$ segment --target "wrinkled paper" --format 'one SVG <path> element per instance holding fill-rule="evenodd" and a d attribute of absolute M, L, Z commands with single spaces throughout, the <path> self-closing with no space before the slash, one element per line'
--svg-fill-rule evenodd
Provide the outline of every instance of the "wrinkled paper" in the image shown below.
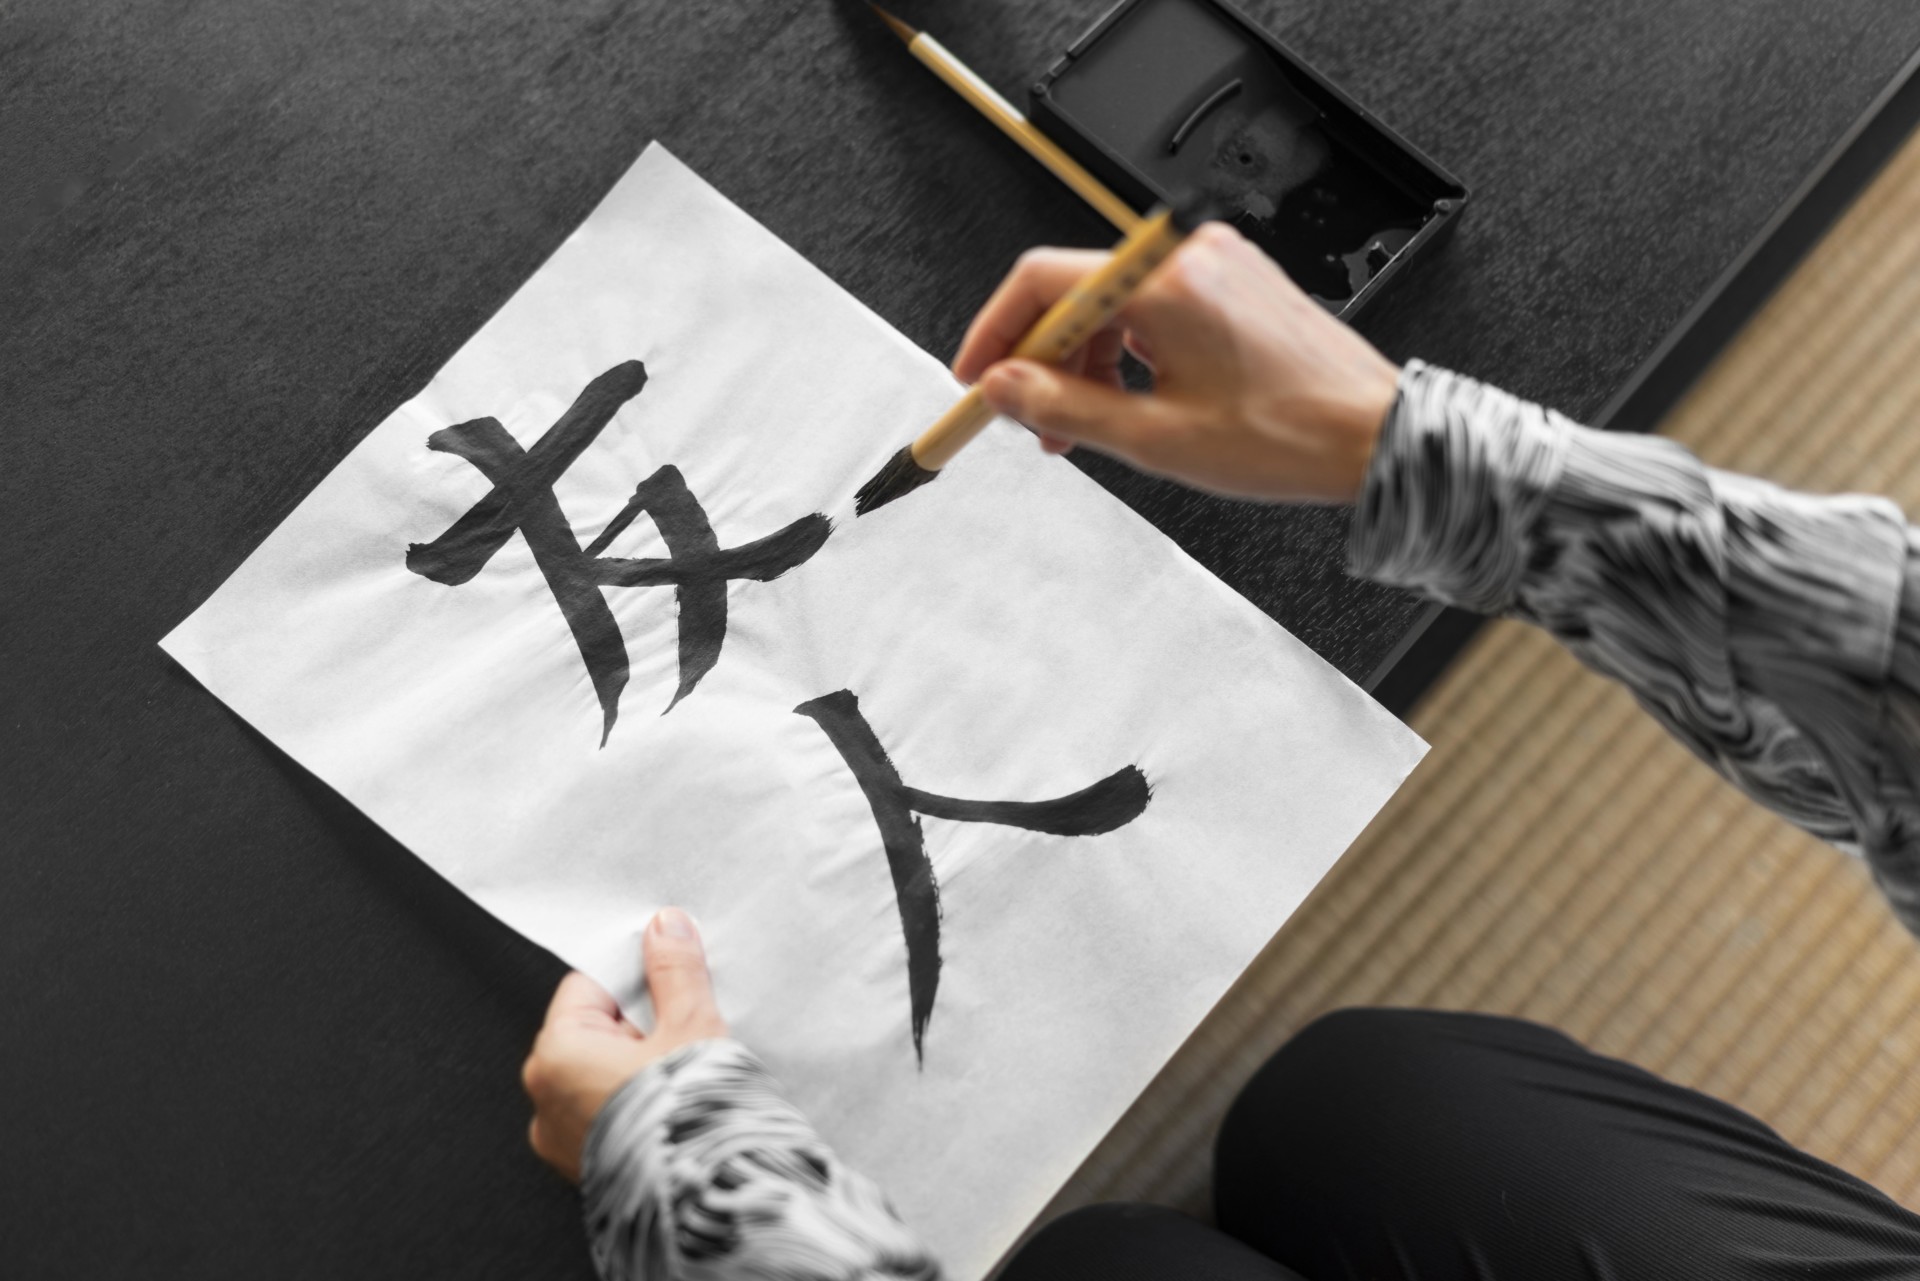
<path fill-rule="evenodd" d="M 1425 750 L 1421 741 L 1333 669 L 1065 461 L 1046 456 L 1018 426 L 998 422 L 934 484 L 855 520 L 853 491 L 960 394 L 948 373 L 655 144 L 553 256 L 432 380 L 348 455 L 163 648 L 230 707 L 503 921 L 603 982 L 644 1019 L 640 932 L 658 907 L 678 903 L 702 924 L 724 1013 L 843 1157 L 876 1178 L 959 1279 L 985 1273 L 1391 795 Z M 602 586 L 631 670 L 610 731 L 582 653 L 522 533 L 513 532 L 467 581 L 449 586 L 408 569 L 408 547 L 438 539 L 493 488 L 472 460 L 427 447 L 442 428 L 492 417 L 528 452 L 596 377 L 639 360 L 647 381 L 552 485 L 580 547 L 589 546 L 647 477 L 676 466 L 723 549 L 745 544 L 818 512 L 834 529 L 811 558 L 772 581 L 728 580 L 724 640 L 714 666 L 668 711 L 682 678 L 675 586 Z M 922 815 L 917 821 L 938 885 L 941 970 L 921 1049 L 914 1049 L 902 914 L 874 813 L 846 761 L 802 703 L 848 690 L 907 786 L 962 799 L 1037 800 L 1070 794 L 1129 765 L 1145 773 L 1152 799 L 1133 821 L 1101 835 L 1069 836 Z M 601 551 L 611 557 L 667 559 L 659 529 L 642 513 Z"/>

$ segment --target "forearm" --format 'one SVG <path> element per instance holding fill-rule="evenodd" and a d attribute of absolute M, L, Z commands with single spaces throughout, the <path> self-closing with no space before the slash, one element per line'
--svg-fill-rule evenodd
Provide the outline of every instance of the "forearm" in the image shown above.
<path fill-rule="evenodd" d="M 1514 614 L 1547 628 L 1589 666 L 1620 681 L 1681 740 L 1747 793 L 1823 838 L 1866 847 L 1883 876 L 1912 827 L 1913 736 L 1886 732 L 1910 699 L 1899 679 L 1920 627 L 1901 628 L 1910 561 L 1906 521 L 1891 502 L 1860 496 L 1814 497 L 1708 468 L 1673 441 L 1592 431 L 1493 389 L 1416 363 L 1403 374 L 1400 400 L 1384 428 L 1356 514 L 1349 562 L 1356 573 L 1481 612 Z M 1901 905 L 1908 922 L 1920 921 L 1920 897 Z"/>
<path fill-rule="evenodd" d="M 604 1281 L 773 1281 L 780 1278 L 857 1281 L 884 1278 L 937 1279 L 939 1268 L 869 1180 L 842 1164 L 780 1091 L 758 1059 L 736 1041 L 715 1039 L 690 1046 L 643 1071 L 610 1099 L 595 1122 L 582 1158 L 582 1190 L 593 1258 Z"/>

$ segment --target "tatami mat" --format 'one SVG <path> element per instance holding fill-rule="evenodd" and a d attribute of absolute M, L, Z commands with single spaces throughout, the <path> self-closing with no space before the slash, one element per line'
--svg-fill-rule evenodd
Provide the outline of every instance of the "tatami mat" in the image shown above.
<path fill-rule="evenodd" d="M 1211 1136 L 1235 1090 L 1276 1046 L 1317 1014 L 1347 1005 L 1409 1005 L 1505 1012 L 1558 1026 L 1589 1044 L 1746 1107 L 1798 1143 L 1920 1209 L 1920 949 L 1890 917 L 1860 865 L 1753 806 L 1665 736 L 1622 694 L 1523 624 L 1491 626 L 1419 708 L 1413 723 L 1434 748 L 1425 764 L 1056 1200 L 1053 1212 L 1100 1199 L 1145 1199 L 1206 1213 Z M 1920 513 L 1920 142 L 1911 143 L 1733 346 L 1664 428 L 1713 463 L 1815 491 L 1876 490 Z"/>

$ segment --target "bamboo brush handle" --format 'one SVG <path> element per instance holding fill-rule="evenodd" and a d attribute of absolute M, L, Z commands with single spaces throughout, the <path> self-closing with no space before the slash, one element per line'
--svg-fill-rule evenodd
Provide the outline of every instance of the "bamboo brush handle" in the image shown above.
<path fill-rule="evenodd" d="M 1036 127 L 1023 114 L 930 35 L 921 32 L 908 41 L 909 51 L 984 115 L 1123 232 L 1132 232 L 1141 224 L 1143 218 Z"/>
<path fill-rule="evenodd" d="M 1149 217 L 1119 245 L 1110 259 L 1074 286 L 1046 312 L 1014 349 L 1012 356 L 1057 366 L 1094 334 L 1111 322 L 1139 286 L 1183 241 L 1187 232 L 1176 225 L 1171 211 L 1161 210 Z M 975 386 L 910 446 L 913 460 L 927 471 L 941 471 L 992 419 L 995 413 Z"/>
<path fill-rule="evenodd" d="M 996 416 L 977 386 L 970 390 L 910 445 L 914 462 L 927 471 L 940 471 Z"/>

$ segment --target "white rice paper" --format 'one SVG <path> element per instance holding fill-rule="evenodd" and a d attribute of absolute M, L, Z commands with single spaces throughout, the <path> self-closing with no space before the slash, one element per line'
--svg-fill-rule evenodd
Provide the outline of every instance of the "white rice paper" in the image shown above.
<path fill-rule="evenodd" d="M 876 1178 L 959 1279 L 984 1275 L 1394 791 L 1426 749 L 1400 722 L 1116 500 L 1011 424 L 997 423 L 933 485 L 856 520 L 852 492 L 960 393 L 948 373 L 655 144 L 544 266 L 431 381 L 355 449 L 163 647 L 228 705 L 498 917 L 604 983 L 644 1019 L 639 935 L 659 906 L 682 904 L 702 923 L 725 1015 L 844 1157 Z M 728 581 L 725 639 L 716 664 L 668 713 L 681 676 L 674 586 L 602 587 L 631 666 L 610 733 L 577 642 L 520 532 L 456 587 L 409 570 L 408 546 L 432 543 L 493 487 L 469 460 L 427 448 L 435 431 L 490 416 L 529 451 L 592 380 L 635 359 L 648 379 L 551 488 L 583 548 L 661 466 L 675 465 L 727 549 L 819 512 L 835 523 L 824 547 L 775 581 Z M 913 1043 L 903 918 L 872 806 L 820 723 L 794 708 L 848 690 L 907 786 L 964 799 L 1037 800 L 1065 795 L 1135 765 L 1153 789 L 1144 813 L 1105 835 L 1063 836 L 980 822 L 918 818 L 938 886 L 941 968 L 920 1058 Z M 643 513 L 602 554 L 663 559 L 668 551 Z"/>

